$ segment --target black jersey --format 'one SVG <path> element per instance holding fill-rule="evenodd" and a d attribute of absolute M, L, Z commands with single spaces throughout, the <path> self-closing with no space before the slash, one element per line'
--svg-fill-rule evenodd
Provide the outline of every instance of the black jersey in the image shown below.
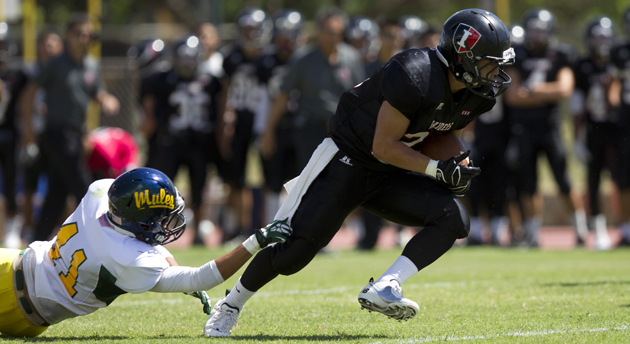
<path fill-rule="evenodd" d="M 283 79 L 287 72 L 288 66 L 288 61 L 283 60 L 275 51 L 272 51 L 262 56 L 255 61 L 258 79 L 261 86 L 266 87 L 267 93 L 272 100 L 281 93 L 280 87 Z M 293 115 L 297 108 L 297 92 L 291 92 L 287 110 L 281 119 L 279 125 L 290 125 L 293 117 Z"/>
<path fill-rule="evenodd" d="M 18 116 L 19 102 L 20 95 L 26 86 L 28 79 L 27 75 L 21 68 L 11 68 L 5 70 L 0 73 L 0 78 L 4 84 L 4 87 L 0 101 L 0 130 L 5 131 L 5 130 L 14 131 L 16 130 L 16 117 Z"/>
<path fill-rule="evenodd" d="M 438 59 L 435 48 L 409 49 L 398 54 L 374 73 L 372 77 L 344 93 L 341 98 L 336 113 L 330 120 L 329 133 L 340 149 L 367 167 L 383 171 L 395 170 L 399 168 L 378 161 L 371 153 L 378 113 L 382 103 L 386 100 L 410 120 L 407 132 L 401 139 L 404 144 L 414 149 L 419 148 L 419 144 L 430 135 L 440 134 L 462 129 L 481 114 L 490 110 L 496 102 L 476 95 L 466 89 L 461 90 L 454 94 L 451 93 L 448 78 L 448 68 Z"/>
<path fill-rule="evenodd" d="M 256 91 L 259 86 L 255 61 L 247 58 L 240 46 L 236 44 L 226 47 L 223 53 L 225 57 L 223 61 L 223 68 L 226 75 L 230 82 L 230 88 L 228 91 L 228 105 L 238 113 L 245 112 L 252 116 L 255 112 L 260 99 L 259 100 L 260 93 Z"/>
<path fill-rule="evenodd" d="M 584 97 L 584 112 L 589 122 L 593 123 L 612 122 L 612 118 L 609 103 L 607 100 L 607 91 L 611 82 L 611 78 L 607 64 L 596 63 L 590 58 L 580 60 L 574 67 L 575 83 L 575 90 L 582 93 Z"/>
<path fill-rule="evenodd" d="M 189 130 L 208 133 L 214 130 L 216 122 L 218 96 L 221 90 L 221 84 L 219 80 L 209 74 L 200 74 L 189 80 L 181 78 L 172 70 L 156 74 L 152 79 L 152 83 L 148 92 L 154 95 L 156 104 L 155 109 L 157 127 L 162 128 L 167 128 L 170 133 L 175 135 L 182 134 Z"/>
<path fill-rule="evenodd" d="M 570 47 L 566 45 L 555 45 L 548 47 L 543 53 L 538 54 L 520 45 L 515 47 L 516 59 L 513 70 L 514 68 L 519 75 L 521 82 L 524 87 L 528 87 L 540 82 L 552 82 L 557 80 L 558 73 L 561 69 L 566 67 L 571 68 L 574 59 L 574 55 Z M 519 108 L 509 107 L 510 118 L 516 123 L 521 123 L 537 125 L 544 129 L 557 128 L 560 122 L 559 103 L 555 102 L 539 107 L 535 107 Z"/>
<path fill-rule="evenodd" d="M 622 42 L 613 48 L 610 55 L 613 75 L 620 80 L 622 84 L 621 93 L 621 106 L 617 109 L 619 113 L 618 119 L 620 124 L 625 125 L 626 127 L 630 126 L 630 116 L 628 115 L 630 112 L 630 42 Z"/>

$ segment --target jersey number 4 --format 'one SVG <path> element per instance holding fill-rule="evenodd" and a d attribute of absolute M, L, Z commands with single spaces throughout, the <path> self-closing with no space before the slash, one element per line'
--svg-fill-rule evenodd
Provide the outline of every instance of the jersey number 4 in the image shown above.
<path fill-rule="evenodd" d="M 65 224 L 60 230 L 55 242 L 49 252 L 49 257 L 59 272 L 59 275 L 68 293 L 71 297 L 75 296 L 77 292 L 74 288 L 77 282 L 78 274 L 78 268 L 86 259 L 84 250 L 80 249 L 73 252 L 70 264 L 65 272 L 63 267 L 61 266 L 64 261 L 61 255 L 60 250 L 72 237 L 78 233 L 78 228 L 76 223 Z M 58 266 L 57 262 L 61 263 Z"/>

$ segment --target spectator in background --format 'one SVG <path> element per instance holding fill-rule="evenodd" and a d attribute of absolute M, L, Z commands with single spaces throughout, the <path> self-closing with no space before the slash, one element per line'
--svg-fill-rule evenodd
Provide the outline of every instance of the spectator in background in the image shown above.
<path fill-rule="evenodd" d="M 317 38 L 316 43 L 312 45 L 291 64 L 280 88 L 280 92 L 273 101 L 269 118 L 261 137 L 261 151 L 264 156 L 271 156 L 276 149 L 275 134 L 278 123 L 284 115 L 292 93 L 299 92 L 298 106 L 294 123 L 293 142 L 296 152 L 297 170 L 301 171 L 306 165 L 312 153 L 323 139 L 327 137 L 327 123 L 334 113 L 339 99 L 343 92 L 358 84 L 366 78 L 361 62 L 361 57 L 355 49 L 343 42 L 343 35 L 347 20 L 346 14 L 337 8 L 331 7 L 319 12 L 316 19 L 317 31 Z"/>
<path fill-rule="evenodd" d="M 259 112 L 255 117 L 266 122 L 269 115 L 271 101 L 280 93 L 280 86 L 287 72 L 289 60 L 298 49 L 302 48 L 305 43 L 306 38 L 303 32 L 304 19 L 299 11 L 288 8 L 278 10 L 272 16 L 273 26 L 273 44 L 268 51 L 256 60 L 257 74 L 265 94 L 260 101 Z M 294 113 L 297 107 L 297 100 L 298 94 L 293 93 L 276 128 L 275 135 L 276 149 L 269 155 L 262 155 L 262 163 L 265 180 L 264 217 L 263 223 L 272 220 L 280 207 L 281 195 L 284 183 L 298 174 L 295 164 L 295 154 L 292 137 L 293 123 L 295 118 Z"/>
<path fill-rule="evenodd" d="M 595 248 L 601 250 L 611 249 L 611 241 L 607 233 L 606 216 L 601 212 L 599 199 L 601 172 L 606 165 L 612 173 L 614 180 L 618 177 L 615 169 L 610 166 L 611 161 L 617 160 L 615 149 L 618 134 L 616 121 L 613 115 L 610 93 L 614 91 L 612 79 L 609 73 L 610 50 L 614 39 L 614 26 L 612 20 L 606 17 L 599 17 L 588 24 L 585 37 L 588 48 L 589 55 L 577 63 L 574 68 L 574 72 L 576 79 L 576 86 L 571 99 L 571 110 L 574 116 L 575 130 L 575 155 L 587 168 L 587 181 L 590 212 L 595 231 Z"/>
<path fill-rule="evenodd" d="M 505 99 L 513 129 L 519 140 L 519 184 L 525 215 L 523 226 L 525 234 L 525 244 L 530 247 L 538 247 L 538 234 L 542 221 L 542 199 L 538 189 L 537 168 L 538 154 L 545 152 L 561 194 L 569 210 L 573 212 L 574 223 L 577 234 L 577 243 L 582 245 L 587 231 L 586 215 L 580 195 L 572 189 L 567 173 L 566 151 L 560 135 L 560 103 L 570 97 L 574 87 L 574 77 L 571 67 L 572 58 L 575 54 L 568 46 L 557 44 L 552 40 L 555 30 L 555 17 L 546 9 L 534 8 L 527 12 L 524 17 L 525 43 L 516 50 L 517 59 L 515 65 L 506 70 L 512 78 L 512 84 L 505 94 Z"/>
<path fill-rule="evenodd" d="M 207 178 L 207 155 L 217 116 L 217 106 L 221 89 L 221 83 L 219 79 L 207 73 L 200 73 L 198 70 L 202 57 L 199 39 L 195 36 L 189 35 L 178 41 L 173 48 L 173 64 L 169 70 L 156 74 L 152 79 L 149 93 L 154 101 L 154 108 L 156 112 L 155 149 L 154 160 L 147 166 L 164 172 L 170 179 L 174 180 L 181 166 L 186 164 L 189 174 L 191 199 L 189 203 L 193 213 L 193 225 L 195 232 L 193 244 L 203 245 L 203 240 L 198 234 L 203 194 Z"/>
<path fill-rule="evenodd" d="M 27 75 L 20 66 L 14 65 L 12 59 L 17 51 L 17 47 L 11 40 L 9 36 L 9 28 L 6 22 L 0 22 L 0 161 L 2 168 L 2 181 L 4 197 L 6 202 L 6 217 L 4 225 L 4 245 L 9 248 L 18 248 L 22 246 L 21 239 L 22 218 L 17 213 L 16 189 L 17 165 L 18 161 L 17 156 L 19 135 L 16 121 L 18 116 L 19 100 L 23 95 L 28 79 Z"/>
<path fill-rule="evenodd" d="M 24 142 L 28 144 L 36 141 L 31 122 L 35 94 L 39 88 L 45 89 L 47 109 L 45 128 L 39 139 L 39 146 L 45 161 L 49 187 L 36 228 L 34 240 L 48 240 L 62 213 L 68 195 L 72 194 L 78 202 L 85 194 L 90 181 L 86 166 L 83 147 L 83 139 L 86 132 L 86 110 L 90 99 L 97 100 L 103 113 L 111 115 L 119 111 L 119 102 L 115 97 L 103 89 L 97 63 L 87 56 L 88 48 L 94 33 L 88 17 L 85 13 L 73 13 L 68 22 L 65 36 L 66 46 L 64 53 L 49 60 L 38 75 L 36 82 L 29 85 L 26 91 L 22 109 L 25 121 L 24 126 Z"/>
<path fill-rule="evenodd" d="M 630 62 L 630 15 L 630 9 L 623 13 L 622 21 L 624 30 L 626 35 L 625 39 L 614 47 L 611 52 L 612 74 L 615 80 L 614 84 L 620 89 L 616 91 L 613 90 L 611 102 L 620 106 L 616 109 L 617 121 L 617 129 L 619 133 L 618 139 L 619 159 L 618 185 L 620 192 L 621 218 L 620 220 L 621 224 L 622 239 L 619 243 L 620 246 L 630 246 L 630 136 L 626 133 L 630 132 Z"/>
<path fill-rule="evenodd" d="M 36 143 L 32 142 L 22 148 L 20 155 L 21 163 L 24 169 L 25 181 L 24 199 L 23 203 L 24 225 L 24 230 L 32 239 L 34 222 L 33 210 L 33 197 L 37 189 L 40 176 L 44 171 L 43 161 L 39 148 Z M 63 52 L 63 42 L 60 35 L 56 29 L 49 28 L 42 31 L 38 38 L 37 62 L 33 67 L 31 74 L 35 79 L 47 61 L 51 58 L 57 56 Z M 33 131 L 36 136 L 41 135 L 44 129 L 45 116 L 48 109 L 45 100 L 46 97 L 44 89 L 39 88 L 34 98 L 32 121 Z"/>
<path fill-rule="evenodd" d="M 226 110 L 219 112 L 217 135 L 221 152 L 229 167 L 229 173 L 226 177 L 230 188 L 227 203 L 228 207 L 224 213 L 221 225 L 223 232 L 223 243 L 246 234 L 252 228 L 251 205 L 252 194 L 251 190 L 246 188 L 246 178 L 245 174 L 249 149 L 256 135 L 255 116 L 258 107 L 263 98 L 262 86 L 258 83 L 255 61 L 261 54 L 263 48 L 269 44 L 272 34 L 272 23 L 268 15 L 263 10 L 253 7 L 249 7 L 240 11 L 236 16 L 235 21 L 238 35 L 235 43 L 228 46 L 222 51 L 224 56 L 223 69 L 225 73 L 221 108 Z M 243 241 L 238 238 L 235 242 Z"/>

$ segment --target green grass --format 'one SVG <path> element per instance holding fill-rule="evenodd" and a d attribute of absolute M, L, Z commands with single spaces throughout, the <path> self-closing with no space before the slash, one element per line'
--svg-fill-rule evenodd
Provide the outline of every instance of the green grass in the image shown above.
<path fill-rule="evenodd" d="M 405 296 L 419 302 L 420 313 L 408 322 L 393 321 L 382 315 L 361 310 L 355 298 L 371 276 L 377 277 L 399 256 L 399 250 L 366 253 L 343 251 L 317 256 L 309 266 L 294 276 L 276 278 L 249 301 L 239 319 L 239 324 L 229 339 L 205 339 L 201 331 L 206 319 L 197 300 L 181 294 L 159 294 L 123 295 L 109 307 L 88 316 L 68 320 L 52 327 L 41 336 L 30 340 L 14 340 L 5 336 L 0 337 L 1 342 L 110 343 L 261 343 L 306 343 L 329 342 L 352 343 L 415 343 L 455 341 L 461 343 L 629 343 L 630 336 L 630 249 L 597 252 L 581 249 L 569 251 L 554 251 L 483 248 L 454 248 L 438 261 L 403 284 Z M 191 249 L 173 252 L 181 265 L 199 265 L 223 253 L 219 250 Z M 232 287 L 241 271 L 226 283 L 208 292 L 213 301 L 219 300 L 226 288 Z"/>

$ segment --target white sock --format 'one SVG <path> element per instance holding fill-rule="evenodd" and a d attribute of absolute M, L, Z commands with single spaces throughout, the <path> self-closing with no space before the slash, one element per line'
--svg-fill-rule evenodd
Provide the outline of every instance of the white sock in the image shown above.
<path fill-rule="evenodd" d="M 468 236 L 470 238 L 479 242 L 482 242 L 482 224 L 479 218 L 480 217 L 471 217 L 470 220 L 470 232 Z"/>
<path fill-rule="evenodd" d="M 232 306 L 238 307 L 241 311 L 245 303 L 256 293 L 246 289 L 241 283 L 240 277 L 239 279 L 234 287 L 228 295 L 225 301 Z"/>
<path fill-rule="evenodd" d="M 509 218 L 506 216 L 493 216 L 490 220 L 490 227 L 493 238 L 499 239 L 504 236 L 506 232 L 507 233 L 509 226 Z"/>
<path fill-rule="evenodd" d="M 270 191 L 265 194 L 265 217 L 266 215 L 265 223 L 269 223 L 273 221 L 276 214 L 280 207 L 280 194 Z"/>
<path fill-rule="evenodd" d="M 583 209 L 579 209 L 575 211 L 574 216 L 575 226 L 577 234 L 580 238 L 584 239 L 586 238 L 588 234 L 587 219 L 585 211 Z"/>
<path fill-rule="evenodd" d="M 525 230 L 525 234 L 531 238 L 537 240 L 540 226 L 542 221 L 539 217 L 533 217 L 525 220 L 523 224 L 524 230 Z"/>
<path fill-rule="evenodd" d="M 608 235 L 607 231 L 606 218 L 605 214 L 597 214 L 594 218 L 594 226 L 596 234 L 596 235 L 601 236 L 606 236 Z"/>
<path fill-rule="evenodd" d="M 418 273 L 418 270 L 414 263 L 408 258 L 401 255 L 388 269 L 377 281 L 386 280 L 386 281 L 395 280 L 400 284 L 401 284 L 411 277 Z"/>

